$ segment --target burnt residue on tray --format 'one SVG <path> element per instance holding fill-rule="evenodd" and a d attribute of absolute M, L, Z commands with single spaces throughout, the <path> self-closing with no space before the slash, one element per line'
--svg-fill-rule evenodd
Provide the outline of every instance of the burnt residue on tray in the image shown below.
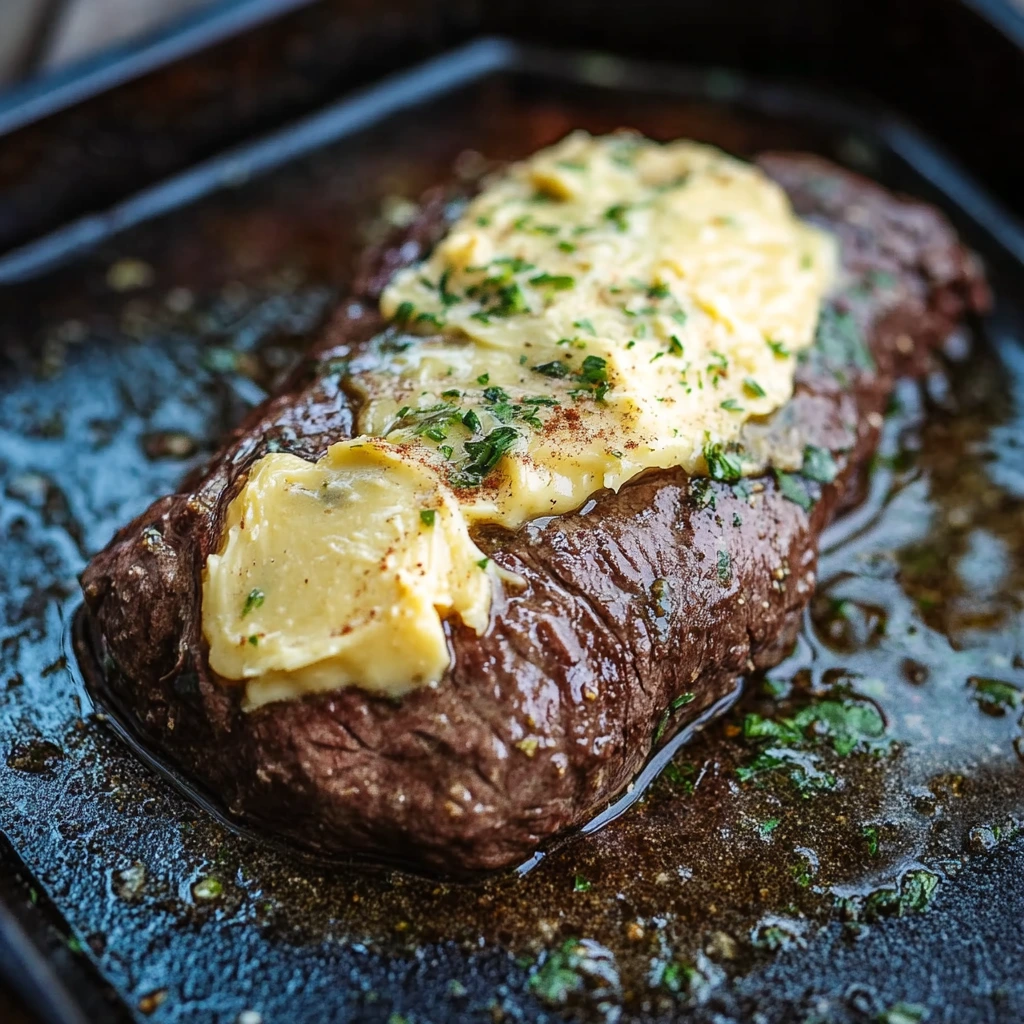
<path fill-rule="evenodd" d="M 500 79 L 313 156 L 296 166 L 107 244 L 89 258 L 3 297 L 0 479 L 5 559 L 0 567 L 0 824 L 14 849 L 68 921 L 73 952 L 92 958 L 136 1015 L 157 1020 L 319 1020 L 326 1005 L 338 1020 L 534 1020 L 565 1007 L 585 1018 L 795 1021 L 940 1020 L 944 1004 L 957 1007 L 956 1021 L 1021 1019 L 1024 989 L 1014 973 L 1024 942 L 992 909 L 1002 900 L 1024 904 L 1015 872 L 1024 824 L 1024 661 L 1024 465 L 1018 447 L 1024 409 L 1024 327 L 1010 280 L 996 279 L 997 311 L 984 330 L 952 340 L 944 369 L 897 392 L 864 502 L 826 537 L 818 593 L 793 656 L 765 679 L 751 679 L 742 702 L 689 743 L 627 813 L 596 833 L 557 846 L 529 871 L 460 886 L 390 871 L 312 862 L 226 828 L 140 764 L 89 706 L 68 640 L 80 569 L 116 528 L 199 465 L 231 424 L 281 378 L 347 284 L 355 251 L 412 212 L 408 201 L 455 164 L 477 174 L 482 160 L 523 154 L 580 125 L 601 132 L 627 123 L 656 136 L 692 135 L 741 151 L 791 145 L 871 159 L 884 181 L 891 170 L 866 142 L 743 117 L 706 104 L 589 96 Z"/>

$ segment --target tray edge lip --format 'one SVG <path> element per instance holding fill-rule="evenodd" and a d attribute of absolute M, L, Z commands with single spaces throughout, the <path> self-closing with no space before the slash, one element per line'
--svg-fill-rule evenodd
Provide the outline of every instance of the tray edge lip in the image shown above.
<path fill-rule="evenodd" d="M 88 1024 L 87 1018 L 81 1009 L 78 1001 L 65 986 L 55 966 L 4 902 L 0 900 L 0 975 L 21 997 L 30 1008 L 49 1024 Z"/>
<path fill-rule="evenodd" d="M 613 89 L 623 87 L 621 78 L 605 78 L 610 65 L 624 70 L 656 92 L 685 91 L 723 70 L 638 60 L 600 53 L 526 44 L 501 36 L 481 36 L 345 95 L 313 113 L 212 156 L 126 197 L 106 210 L 86 215 L 0 255 L 0 287 L 21 283 L 60 266 L 119 233 L 224 189 L 238 186 L 327 145 L 334 144 L 366 127 L 485 76 L 502 71 L 564 77 L 566 81 Z M 1024 266 L 1024 225 L 953 158 L 896 113 L 883 107 L 865 110 L 828 93 L 805 92 L 797 109 L 811 120 L 846 123 L 871 134 L 942 194 L 1013 261 Z M 738 75 L 740 91 L 725 100 L 769 116 L 779 113 L 784 102 L 793 111 L 792 98 L 799 88 L 791 81 Z M 601 72 L 594 75 L 595 59 L 606 61 Z"/>
<path fill-rule="evenodd" d="M 312 4 L 314 0 L 219 0 L 213 6 L 186 14 L 140 38 L 109 48 L 59 69 L 17 84 L 0 98 L 0 138 L 148 74 L 166 67 L 201 50 L 226 41 L 271 20 Z"/>

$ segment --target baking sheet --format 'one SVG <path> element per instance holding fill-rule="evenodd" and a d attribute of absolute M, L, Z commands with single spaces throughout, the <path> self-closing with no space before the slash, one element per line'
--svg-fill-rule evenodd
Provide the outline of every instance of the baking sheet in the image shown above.
<path fill-rule="evenodd" d="M 605 57 L 560 55 L 487 42 L 413 73 L 131 201 L 101 222 L 83 222 L 0 261 L 5 359 L 2 366 L 3 618 L 0 706 L 0 826 L 36 890 L 64 920 L 69 954 L 89 961 L 135 1019 L 308 1021 L 535 1020 L 560 1013 L 561 994 L 577 1018 L 859 1021 L 903 1011 L 951 1021 L 1018 1021 L 1024 1014 L 1020 820 L 1024 819 L 1018 707 L 988 707 L 972 678 L 1021 687 L 1020 509 L 1024 488 L 1016 446 L 1022 395 L 1021 237 L 1010 219 L 900 123 L 808 95 L 720 74 L 651 71 Z M 529 873 L 458 887 L 395 873 L 312 864 L 227 830 L 134 760 L 90 707 L 69 647 L 78 570 L 117 527 L 178 481 L 275 381 L 347 285 L 355 252 L 455 163 L 518 156 L 580 125 L 599 132 L 620 126 L 705 139 L 746 154 L 772 145 L 815 149 L 861 167 L 892 185 L 940 200 L 993 265 L 1000 304 L 967 360 L 968 337 L 952 352 L 953 380 L 901 391 L 868 506 L 833 531 L 818 600 L 794 658 L 776 673 L 774 699 L 755 680 L 745 705 L 690 745 L 636 807 L 596 834 L 560 847 Z M 809 794 L 783 774 L 743 785 L 737 773 L 757 756 L 735 731 L 748 711 L 777 716 L 826 698 L 839 684 L 878 703 L 887 719 L 884 747 L 841 757 L 814 752 L 837 786 Z M 80 999 L 96 998 L 89 971 L 70 985 Z M 864 909 L 875 893 L 898 893 L 879 914 Z"/>

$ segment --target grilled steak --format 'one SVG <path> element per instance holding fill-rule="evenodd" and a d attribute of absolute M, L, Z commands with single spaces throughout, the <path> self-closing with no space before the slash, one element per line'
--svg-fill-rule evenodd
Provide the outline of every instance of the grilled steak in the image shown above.
<path fill-rule="evenodd" d="M 450 197 L 439 191 L 425 198 L 420 218 L 389 246 L 370 254 L 355 287 L 288 386 L 243 422 L 200 480 L 155 504 L 114 538 L 84 572 L 87 647 L 102 669 L 101 696 L 143 740 L 218 797 L 231 814 L 318 851 L 400 860 L 421 869 L 455 874 L 510 865 L 562 830 L 583 823 L 632 779 L 657 747 L 731 691 L 741 675 L 776 664 L 790 648 L 814 586 L 817 540 L 824 526 L 857 496 L 861 471 L 875 446 L 894 377 L 924 370 L 933 351 L 969 311 L 983 308 L 987 296 L 977 268 L 940 214 L 812 157 L 767 154 L 760 164 L 788 193 L 797 212 L 838 235 L 845 273 L 840 288 L 823 309 L 816 343 L 799 365 L 794 399 L 764 422 L 747 424 L 745 443 L 810 453 L 802 471 L 736 482 L 691 478 L 679 470 L 649 472 L 615 492 L 600 492 L 576 513 L 531 523 L 514 534 L 490 527 L 474 538 L 489 557 L 526 580 L 526 588 L 497 596 L 486 634 L 448 622 L 452 664 L 438 689 L 422 688 L 396 702 L 352 688 L 242 710 L 243 687 L 215 677 L 207 664 L 200 605 L 202 566 L 219 544 L 225 510 L 256 458 L 281 448 L 314 460 L 333 442 L 352 435 L 353 409 L 339 364 L 357 354 L 383 327 L 376 300 L 395 269 L 420 259 L 443 234 L 453 215 Z"/>

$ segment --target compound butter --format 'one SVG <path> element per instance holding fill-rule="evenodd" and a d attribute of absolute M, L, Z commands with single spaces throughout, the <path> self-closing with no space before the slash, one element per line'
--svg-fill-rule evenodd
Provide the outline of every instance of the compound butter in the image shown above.
<path fill-rule="evenodd" d="M 361 399 L 356 440 L 338 442 L 316 465 L 280 452 L 263 456 L 229 509 L 222 546 L 208 561 L 204 577 L 203 622 L 213 669 L 227 679 L 246 679 L 250 705 L 352 684 L 393 696 L 440 680 L 451 658 L 441 620 L 454 614 L 478 632 L 485 628 L 497 573 L 470 537 L 480 522 L 515 529 L 538 516 L 571 512 L 602 488 L 617 489 L 645 469 L 678 467 L 702 475 L 726 463 L 734 473 L 764 470 L 736 445 L 745 421 L 772 413 L 792 395 L 796 355 L 813 341 L 819 308 L 836 272 L 834 240 L 795 216 L 783 191 L 756 168 L 693 142 L 661 144 L 628 134 L 596 138 L 576 132 L 491 180 L 425 262 L 398 272 L 381 299 L 381 311 L 406 344 L 392 345 L 374 368 L 351 375 L 350 387 Z"/>

